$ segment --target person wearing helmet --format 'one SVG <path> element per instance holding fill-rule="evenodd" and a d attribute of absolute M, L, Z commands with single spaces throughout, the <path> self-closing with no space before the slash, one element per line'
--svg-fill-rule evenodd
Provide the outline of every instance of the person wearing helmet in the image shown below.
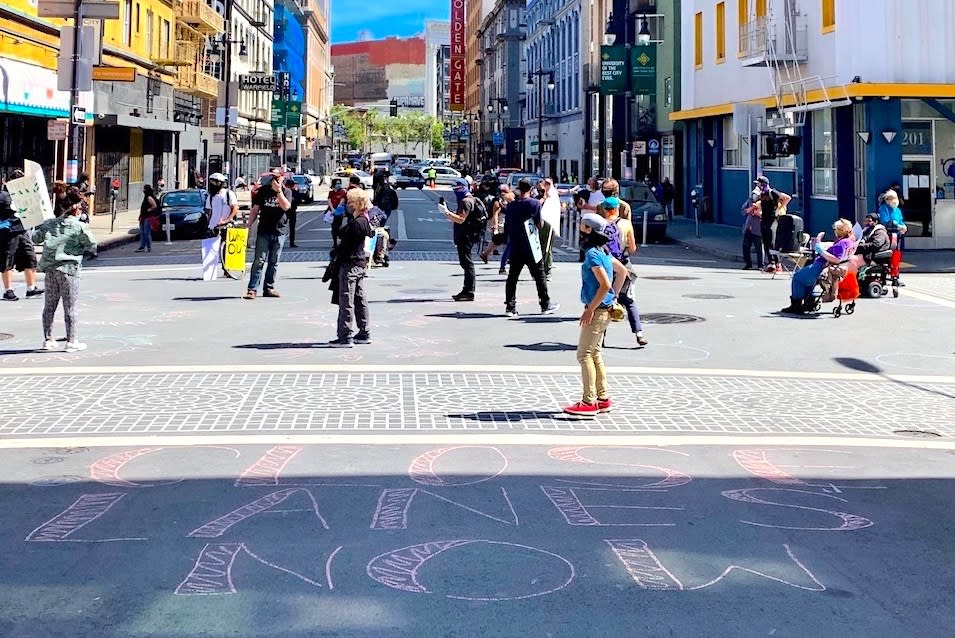
<path fill-rule="evenodd" d="M 205 208 L 208 219 L 208 227 L 211 236 L 218 231 L 222 233 L 224 242 L 226 230 L 224 226 L 235 219 L 238 213 L 238 204 L 236 194 L 226 187 L 227 177 L 221 173 L 214 173 L 208 177 L 208 187 Z"/>
<path fill-rule="evenodd" d="M 791 200 L 791 196 L 775 189 L 771 188 L 768 178 L 761 175 L 755 180 L 753 192 L 754 206 L 758 207 L 760 220 L 760 231 L 766 263 L 766 271 L 775 272 L 781 268 L 778 255 L 773 255 L 774 235 L 777 215 L 785 212 L 785 208 Z"/>

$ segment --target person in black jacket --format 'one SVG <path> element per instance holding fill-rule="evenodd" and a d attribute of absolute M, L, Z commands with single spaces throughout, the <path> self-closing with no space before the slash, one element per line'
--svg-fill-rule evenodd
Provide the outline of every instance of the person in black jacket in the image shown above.
<path fill-rule="evenodd" d="M 27 287 L 26 296 L 30 298 L 43 294 L 43 290 L 36 287 L 36 276 L 37 260 L 34 244 L 12 206 L 12 199 L 9 192 L 0 192 L 0 269 L 4 291 L 2 300 L 15 301 L 20 298 L 14 292 L 12 279 L 14 269 L 23 272 Z"/>
<path fill-rule="evenodd" d="M 365 241 L 374 235 L 368 216 L 372 206 L 368 193 L 364 189 L 356 188 L 348 191 L 346 199 L 346 215 L 349 221 L 340 229 L 339 244 L 335 252 L 335 259 L 339 262 L 338 279 L 338 301 L 339 308 L 337 333 L 338 338 L 328 343 L 330 347 L 341 348 L 351 348 L 355 344 L 371 344 L 369 317 L 369 309 L 365 292 L 364 283 L 368 268 L 368 256 L 365 250 Z M 352 322 L 357 323 L 358 333 L 352 338 Z"/>
<path fill-rule="evenodd" d="M 864 257 L 867 262 L 871 263 L 874 256 L 880 253 L 891 253 L 891 243 L 886 229 L 879 221 L 879 217 L 878 213 L 868 213 L 864 218 L 865 227 L 863 230 L 861 241 L 857 244 L 856 253 Z"/>

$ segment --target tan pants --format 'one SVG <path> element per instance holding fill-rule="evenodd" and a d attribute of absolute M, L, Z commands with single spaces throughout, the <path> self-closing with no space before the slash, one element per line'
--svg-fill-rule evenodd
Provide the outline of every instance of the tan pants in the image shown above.
<path fill-rule="evenodd" d="M 577 351 L 577 359 L 581 366 L 583 390 L 582 399 L 584 403 L 594 403 L 598 398 L 603 399 L 609 398 L 606 383 L 606 374 L 602 358 L 601 351 L 603 338 L 610 322 L 610 313 L 608 309 L 597 309 L 590 324 L 581 327 Z"/>

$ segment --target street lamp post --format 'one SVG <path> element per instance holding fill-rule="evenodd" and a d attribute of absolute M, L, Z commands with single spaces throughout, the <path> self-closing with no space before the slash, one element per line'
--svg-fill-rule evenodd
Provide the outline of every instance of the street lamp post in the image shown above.
<path fill-rule="evenodd" d="M 232 44 L 239 44 L 239 58 L 245 60 L 248 55 L 247 47 L 244 39 L 235 40 L 231 39 L 231 19 L 234 0 L 227 0 L 225 5 L 224 32 L 218 39 L 214 38 L 211 43 L 210 58 L 215 59 L 221 57 L 224 65 L 223 73 L 224 87 L 224 129 L 223 152 L 223 171 L 229 184 L 231 184 L 231 163 L 230 159 L 231 129 L 230 113 L 231 109 L 231 72 Z"/>
<path fill-rule="evenodd" d="M 538 170 L 541 176 L 544 176 L 542 153 L 543 105 L 543 88 L 537 85 L 537 95 L 538 93 L 537 106 L 538 134 L 537 139 L 537 156 Z M 539 68 L 535 71 L 529 72 L 527 83 L 529 87 L 535 86 L 534 76 L 538 77 L 538 84 L 540 78 L 546 75 L 548 77 L 546 86 L 549 91 L 555 89 L 554 75 L 553 71 L 545 71 Z"/>
<path fill-rule="evenodd" d="M 501 123 L 503 115 L 508 113 L 509 105 L 506 98 L 496 98 L 488 102 L 487 109 L 487 113 L 497 113 L 497 131 L 502 137 L 502 147 L 504 147 L 504 153 L 498 151 L 495 144 L 495 161 L 499 162 L 502 155 L 506 158 L 506 137 Z M 498 105 L 495 111 L 495 103 Z M 504 165 L 508 165 L 506 160 Z"/>

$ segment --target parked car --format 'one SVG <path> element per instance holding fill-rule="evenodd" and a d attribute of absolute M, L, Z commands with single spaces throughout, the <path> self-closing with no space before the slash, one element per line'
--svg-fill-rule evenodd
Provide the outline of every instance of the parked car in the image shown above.
<path fill-rule="evenodd" d="M 423 189 L 425 180 L 420 170 L 413 168 L 402 168 L 394 178 L 394 185 L 401 189 L 412 188 Z"/>
<path fill-rule="evenodd" d="M 666 238 L 667 217 L 663 208 L 651 191 L 650 187 L 644 183 L 631 180 L 619 180 L 621 198 L 631 206 L 632 214 L 631 220 L 634 227 L 636 237 L 642 240 L 643 218 L 647 216 L 647 241 L 662 241 Z"/>
<path fill-rule="evenodd" d="M 357 175 L 361 180 L 363 187 L 367 189 L 371 189 L 373 180 L 372 175 L 362 170 L 348 170 L 344 171 L 338 171 L 332 176 L 335 178 L 341 178 L 343 185 L 347 187 L 349 180 L 352 175 Z"/>
<path fill-rule="evenodd" d="M 169 213 L 169 222 L 173 227 L 171 232 L 173 236 L 204 237 L 208 226 L 208 221 L 205 217 L 205 191 L 198 189 L 168 190 L 161 195 L 159 202 L 159 211 L 160 227 L 166 223 L 166 213 Z M 165 230 L 153 231 L 154 238 L 165 238 Z"/>
<path fill-rule="evenodd" d="M 506 182 L 512 191 L 516 190 L 517 185 L 520 180 L 525 178 L 530 180 L 532 186 L 536 186 L 539 181 L 541 181 L 541 177 L 536 174 L 530 173 L 511 173 L 506 177 Z"/>

